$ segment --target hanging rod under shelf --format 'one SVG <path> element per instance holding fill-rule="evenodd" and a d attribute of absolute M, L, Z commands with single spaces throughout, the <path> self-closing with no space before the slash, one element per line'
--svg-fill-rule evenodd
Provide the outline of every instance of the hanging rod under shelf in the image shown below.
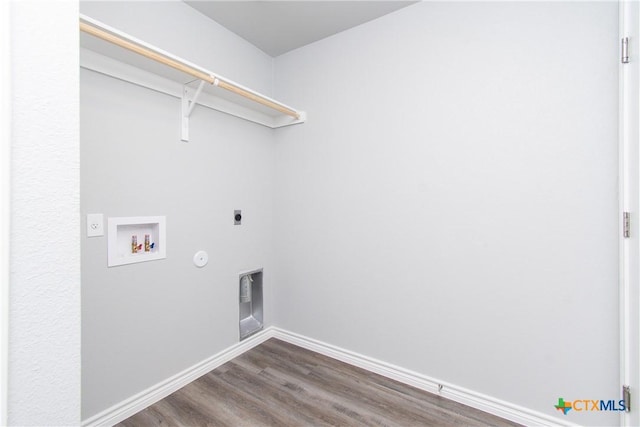
<path fill-rule="evenodd" d="M 98 27 L 81 16 L 79 25 L 81 31 L 128 50 L 165 65 L 243 97 L 297 119 L 301 117 L 298 112 L 278 103 L 259 94 L 255 93 L 221 77 L 212 74 L 206 73 L 176 59 L 171 58 L 165 55 L 108 31 Z"/>

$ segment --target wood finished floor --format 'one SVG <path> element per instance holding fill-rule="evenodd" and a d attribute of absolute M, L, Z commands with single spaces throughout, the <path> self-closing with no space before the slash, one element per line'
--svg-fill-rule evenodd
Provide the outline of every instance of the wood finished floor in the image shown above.
<path fill-rule="evenodd" d="M 191 383 L 160 401 L 120 423 L 117 427 L 174 426 L 434 426 L 516 426 L 516 424 L 469 407 L 420 390 L 276 339 L 270 339 Z"/>

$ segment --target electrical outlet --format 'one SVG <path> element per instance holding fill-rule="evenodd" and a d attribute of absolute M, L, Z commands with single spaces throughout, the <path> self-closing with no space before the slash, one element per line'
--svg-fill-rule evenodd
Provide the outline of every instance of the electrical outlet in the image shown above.
<path fill-rule="evenodd" d="M 96 237 L 104 235 L 104 227 L 103 214 L 87 214 L 87 237 Z"/>

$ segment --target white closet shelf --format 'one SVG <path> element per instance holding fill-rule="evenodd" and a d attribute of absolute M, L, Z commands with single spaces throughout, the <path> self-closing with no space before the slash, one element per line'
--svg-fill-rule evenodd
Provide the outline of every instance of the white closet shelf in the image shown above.
<path fill-rule="evenodd" d="M 201 105 L 272 128 L 302 123 L 306 120 L 306 114 L 282 103 L 181 58 L 87 16 L 80 14 L 81 48 L 80 63 L 82 67 L 145 87 L 171 95 L 182 99 L 182 139 L 188 141 L 189 117 L 195 105 Z"/>

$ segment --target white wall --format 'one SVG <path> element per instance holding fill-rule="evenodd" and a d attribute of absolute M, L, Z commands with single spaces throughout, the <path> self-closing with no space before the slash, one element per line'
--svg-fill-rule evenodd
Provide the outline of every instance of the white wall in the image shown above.
<path fill-rule="evenodd" d="M 263 267 L 266 305 L 265 320 L 269 325 L 271 313 L 272 229 L 274 160 L 273 130 L 196 105 L 190 118 L 190 143 L 180 142 L 180 100 L 87 70 L 81 70 L 81 209 L 83 224 L 87 213 L 102 213 L 105 217 L 167 215 L 167 259 L 108 268 L 106 238 L 82 238 L 82 391 L 82 416 L 84 420 L 235 344 L 239 341 L 238 272 Z M 272 93 L 272 59 L 181 2 L 137 3 L 87 3 L 80 4 L 82 12 L 182 57 L 265 93 Z M 209 253 L 209 265 L 199 270 L 191 261 L 198 249 Z M 243 209 L 243 225 L 233 226 L 233 209 Z"/>
<path fill-rule="evenodd" d="M 79 226 L 78 57 L 77 5 L 73 2 L 20 1 L 11 3 L 12 77 L 11 230 L 9 341 L 9 382 L 8 425 L 78 425 L 80 421 L 80 261 Z"/>
<path fill-rule="evenodd" d="M 0 374 L 0 425 L 6 425 L 7 421 L 8 381 L 8 331 L 9 309 L 9 289 L 10 267 L 9 253 L 10 219 L 11 214 L 10 207 L 10 173 L 11 163 L 10 159 L 11 145 L 11 71 L 10 63 L 11 51 L 11 39 L 10 10 L 8 2 L 0 2 L 0 90 L 3 94 L 0 104 L 0 238 Z"/>
<path fill-rule="evenodd" d="M 565 417 L 553 407 L 558 399 L 618 399 L 617 172 L 618 11 L 616 3 L 424 2 L 276 58 L 276 95 L 304 108 L 310 116 L 306 125 L 279 130 L 277 137 L 276 207 L 277 287 L 274 297 L 277 326 L 553 416 Z M 571 414 L 571 420 L 586 425 L 616 424 L 617 413 Z"/>

